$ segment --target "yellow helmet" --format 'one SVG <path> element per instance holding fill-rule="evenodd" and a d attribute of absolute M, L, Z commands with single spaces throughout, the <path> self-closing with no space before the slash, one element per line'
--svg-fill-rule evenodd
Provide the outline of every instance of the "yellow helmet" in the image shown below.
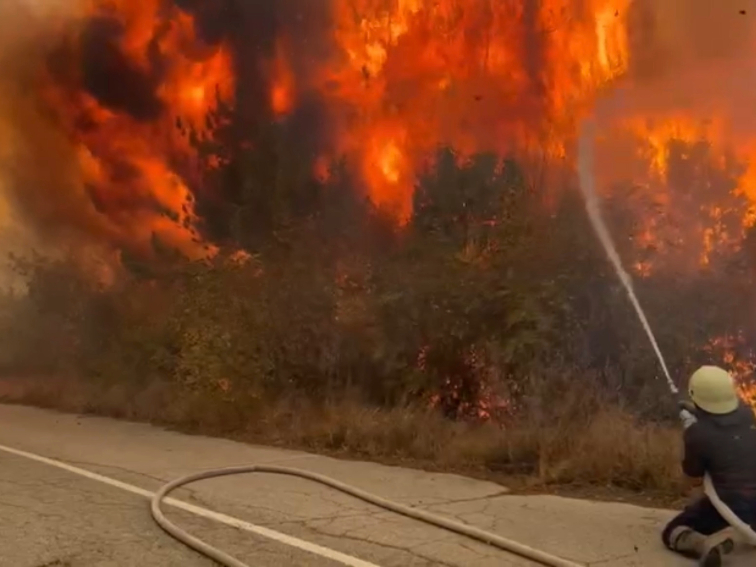
<path fill-rule="evenodd" d="M 689 395 L 693 402 L 701 409 L 712 414 L 726 414 L 736 410 L 739 404 L 739 400 L 733 379 L 727 371 L 721 368 L 713 366 L 702 366 L 691 375 L 689 382 Z"/>

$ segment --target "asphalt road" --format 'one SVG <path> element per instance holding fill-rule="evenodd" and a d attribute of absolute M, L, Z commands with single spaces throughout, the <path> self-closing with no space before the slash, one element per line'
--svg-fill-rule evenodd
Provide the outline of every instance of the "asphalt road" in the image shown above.
<path fill-rule="evenodd" d="M 691 565 L 660 548 L 658 530 L 672 512 L 626 505 L 583 501 L 550 496 L 514 496 L 498 485 L 453 475 L 429 473 L 362 462 L 344 461 L 298 452 L 252 446 L 213 438 L 183 435 L 140 424 L 62 414 L 29 408 L 0 405 L 0 567 L 194 567 L 214 565 L 164 534 L 150 519 L 146 494 L 172 478 L 208 468 L 256 463 L 278 464 L 303 468 L 327 475 L 388 498 L 454 518 L 557 555 L 588 565 L 671 567 Z M 375 508 L 312 482 L 289 477 L 255 474 L 204 481 L 175 493 L 176 498 L 196 507 L 194 512 L 167 507 L 169 517 L 187 530 L 256 567 L 306 566 L 397 567 L 454 566 L 496 567 L 527 566 L 532 563 L 450 533 Z M 753 565 L 754 556 L 735 558 L 729 565 Z"/>

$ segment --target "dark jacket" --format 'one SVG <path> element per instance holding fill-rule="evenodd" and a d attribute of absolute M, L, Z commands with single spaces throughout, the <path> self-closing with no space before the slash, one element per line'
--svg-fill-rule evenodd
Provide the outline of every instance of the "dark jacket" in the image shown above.
<path fill-rule="evenodd" d="M 742 493 L 756 493 L 756 419 L 752 410 L 742 404 L 736 411 L 723 415 L 715 415 L 699 410 L 696 415 L 698 421 L 687 429 L 684 434 L 685 450 L 683 469 L 686 475 L 696 478 L 702 477 L 708 472 L 716 489 L 724 491 Z"/>

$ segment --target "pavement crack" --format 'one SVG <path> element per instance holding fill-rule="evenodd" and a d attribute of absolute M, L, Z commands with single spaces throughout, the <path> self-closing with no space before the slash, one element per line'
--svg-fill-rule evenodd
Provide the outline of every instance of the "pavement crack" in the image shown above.
<path fill-rule="evenodd" d="M 588 566 L 601 565 L 635 556 L 637 555 L 637 552 L 630 552 L 628 553 L 620 554 L 611 556 L 607 558 L 589 562 L 586 565 Z"/>
<path fill-rule="evenodd" d="M 351 541 L 363 543 L 376 546 L 384 549 L 401 552 L 431 563 L 431 565 L 443 567 L 459 567 L 459 564 L 449 563 L 415 551 L 409 548 L 376 541 L 372 539 L 354 535 L 349 532 L 336 535 L 327 533 L 314 528 L 310 528 L 314 532 L 327 537 L 336 537 L 340 539 L 347 539 Z M 433 542 L 423 542 L 423 546 Z"/>
<path fill-rule="evenodd" d="M 21 505 L 13 503 L 8 502 L 4 500 L 0 500 L 0 507 L 4 507 L 13 508 L 19 510 L 28 510 L 30 506 L 26 505 Z"/>
<path fill-rule="evenodd" d="M 465 498 L 445 500 L 428 504 L 418 504 L 428 509 L 435 507 L 442 506 L 473 502 L 490 500 L 509 495 L 511 494 L 508 490 L 503 490 L 484 496 L 471 497 Z"/>

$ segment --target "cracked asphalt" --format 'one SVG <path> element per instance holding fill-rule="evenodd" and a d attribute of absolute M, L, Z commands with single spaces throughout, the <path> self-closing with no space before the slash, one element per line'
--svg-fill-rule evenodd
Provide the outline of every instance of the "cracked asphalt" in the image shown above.
<path fill-rule="evenodd" d="M 210 468 L 265 463 L 302 468 L 330 476 L 386 498 L 454 518 L 585 565 L 668 567 L 692 565 L 662 549 L 657 532 L 672 512 L 621 504 L 590 502 L 553 496 L 514 496 L 499 485 L 448 474 L 438 474 L 362 462 L 349 461 L 198 436 L 188 436 L 142 424 L 64 414 L 24 407 L 0 405 L 0 444 L 53 459 L 151 491 L 175 477 Z M 196 567 L 215 565 L 164 534 L 152 521 L 145 498 L 49 465 L 0 450 L 0 567 Z M 533 563 L 456 535 L 371 506 L 307 480 L 276 475 L 252 474 L 203 481 L 173 494 L 176 498 L 352 556 L 382 567 L 492 567 L 529 566 Z M 256 567 L 304 566 L 333 567 L 340 562 L 167 506 L 168 517 L 190 532 Z M 754 555 L 735 557 L 729 565 L 753 565 Z"/>

